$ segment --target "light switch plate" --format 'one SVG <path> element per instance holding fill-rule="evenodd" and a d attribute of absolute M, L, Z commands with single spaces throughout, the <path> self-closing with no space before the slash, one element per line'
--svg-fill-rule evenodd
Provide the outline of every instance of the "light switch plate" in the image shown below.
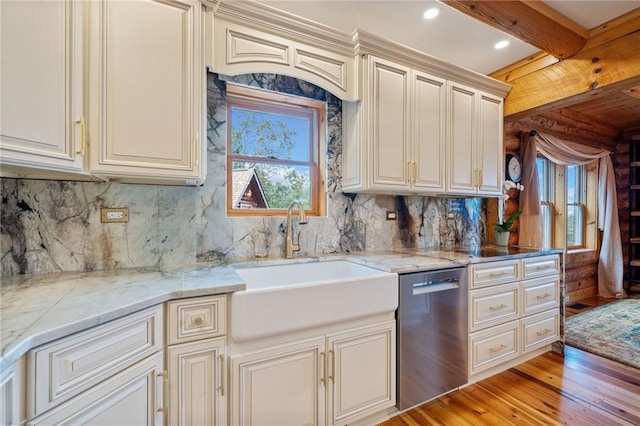
<path fill-rule="evenodd" d="M 124 207 L 125 208 L 101 208 L 101 223 L 124 223 L 128 222 L 128 208 Z"/>

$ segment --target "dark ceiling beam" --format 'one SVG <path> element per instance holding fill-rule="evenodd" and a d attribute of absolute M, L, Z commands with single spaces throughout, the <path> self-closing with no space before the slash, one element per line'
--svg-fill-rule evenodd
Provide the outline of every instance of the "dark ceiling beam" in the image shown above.
<path fill-rule="evenodd" d="M 588 30 L 539 1 L 521 1 L 517 0 L 505 1 L 490 1 L 442 0 L 442 2 L 482 22 L 505 32 L 550 54 L 559 59 L 565 59 L 571 57 L 580 51 L 587 41 Z"/>

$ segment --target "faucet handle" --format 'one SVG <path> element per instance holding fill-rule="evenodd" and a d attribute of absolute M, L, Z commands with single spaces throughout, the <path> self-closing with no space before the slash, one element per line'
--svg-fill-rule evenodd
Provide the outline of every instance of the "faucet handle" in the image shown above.
<path fill-rule="evenodd" d="M 299 250 L 300 239 L 301 231 L 298 231 L 297 236 L 296 244 L 298 247 Z"/>

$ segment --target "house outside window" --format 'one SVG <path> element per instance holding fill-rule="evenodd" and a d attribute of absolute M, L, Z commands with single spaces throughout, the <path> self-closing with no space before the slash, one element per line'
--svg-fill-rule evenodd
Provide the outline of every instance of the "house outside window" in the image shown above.
<path fill-rule="evenodd" d="M 595 249 L 597 245 L 597 232 L 596 223 L 598 166 L 596 162 L 585 165 L 558 165 L 543 157 L 538 157 L 537 161 L 541 219 L 543 224 L 543 240 L 545 246 L 564 248 L 570 250 Z"/>
<path fill-rule="evenodd" d="M 243 86 L 228 84 L 227 89 L 227 183 L 227 213 L 231 216 L 267 216 L 284 215 L 291 200 L 301 200 L 307 214 L 320 216 L 326 213 L 326 194 L 324 186 L 326 107 L 324 102 Z"/>

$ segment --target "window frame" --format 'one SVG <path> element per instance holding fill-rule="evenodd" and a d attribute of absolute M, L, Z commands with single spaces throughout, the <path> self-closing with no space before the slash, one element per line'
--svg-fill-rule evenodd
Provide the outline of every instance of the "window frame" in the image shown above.
<path fill-rule="evenodd" d="M 565 248 L 568 252 L 584 250 L 595 250 L 598 246 L 597 213 L 598 173 L 598 160 L 578 167 L 582 168 L 581 176 L 580 203 L 568 203 L 567 194 L 568 184 L 566 174 L 566 166 L 555 164 L 539 153 L 538 158 L 544 159 L 548 166 L 547 178 L 548 182 L 549 200 L 544 202 L 540 199 L 540 205 L 549 205 L 551 218 L 550 228 L 550 247 Z M 568 205 L 580 205 L 582 212 L 582 245 L 567 246 L 567 229 Z"/>
<path fill-rule="evenodd" d="M 587 214 L 587 210 L 585 201 L 587 196 L 586 191 L 586 183 L 587 165 L 580 166 L 576 165 L 567 165 L 565 168 L 565 178 L 567 193 L 565 208 L 566 214 L 567 237 L 566 246 L 567 250 L 586 249 L 586 242 L 585 242 L 587 223 L 586 225 Z M 572 206 L 577 207 L 580 211 L 581 220 L 580 223 L 580 228 L 581 244 L 575 245 L 568 245 L 568 231 L 569 207 Z M 568 167 L 576 167 L 577 175 L 576 202 L 569 202 L 568 197 L 569 181 L 568 173 L 566 172 Z"/>
<path fill-rule="evenodd" d="M 258 88 L 227 83 L 227 96 L 226 100 L 227 114 L 226 173 L 227 182 L 226 201 L 227 216 L 240 217 L 254 217 L 287 216 L 286 208 L 253 209 L 233 208 L 232 162 L 237 161 L 254 161 L 258 163 L 310 167 L 310 208 L 304 210 L 308 216 L 326 216 L 326 190 L 325 186 L 326 160 L 326 102 L 316 100 Z M 309 119 L 310 123 L 309 147 L 310 157 L 309 161 L 290 160 L 248 156 L 232 154 L 231 146 L 232 142 L 232 127 L 231 113 L 233 106 L 268 113 L 278 114 Z"/>
<path fill-rule="evenodd" d="M 543 201 L 541 196 L 540 201 L 540 205 L 546 207 L 549 213 L 549 228 L 546 233 L 543 226 L 543 236 L 545 244 L 552 248 L 554 243 L 555 227 L 555 220 L 556 216 L 555 207 L 555 178 L 555 164 L 545 157 L 539 154 L 536 158 L 544 160 L 546 169 L 546 175 L 543 180 L 546 185 L 545 191 L 547 196 L 547 199 Z"/>

